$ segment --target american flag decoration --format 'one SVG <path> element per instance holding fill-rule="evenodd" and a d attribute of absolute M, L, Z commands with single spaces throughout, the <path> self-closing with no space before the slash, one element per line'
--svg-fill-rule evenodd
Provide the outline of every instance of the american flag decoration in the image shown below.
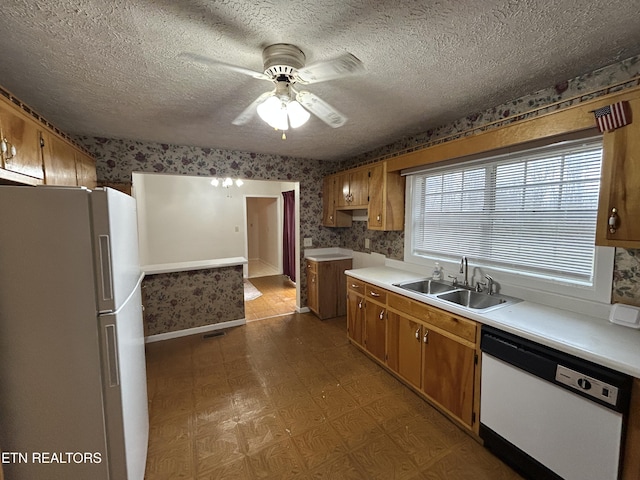
<path fill-rule="evenodd" d="M 623 101 L 602 107 L 593 111 L 596 121 L 598 127 L 601 132 L 608 132 L 631 123 L 631 114 L 628 103 L 627 101 Z"/>

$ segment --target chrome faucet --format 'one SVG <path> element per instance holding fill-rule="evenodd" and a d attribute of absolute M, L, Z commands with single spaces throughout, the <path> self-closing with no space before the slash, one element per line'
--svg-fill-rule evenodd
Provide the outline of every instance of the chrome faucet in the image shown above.
<path fill-rule="evenodd" d="M 464 287 L 469 285 L 468 278 L 468 263 L 467 258 L 468 257 L 464 256 L 461 259 L 459 273 L 464 274 L 464 279 L 463 283 Z"/>
<path fill-rule="evenodd" d="M 492 277 L 486 273 L 485 278 L 487 281 L 487 290 L 489 295 L 492 295 L 493 293 L 493 287 L 494 281 Z"/>

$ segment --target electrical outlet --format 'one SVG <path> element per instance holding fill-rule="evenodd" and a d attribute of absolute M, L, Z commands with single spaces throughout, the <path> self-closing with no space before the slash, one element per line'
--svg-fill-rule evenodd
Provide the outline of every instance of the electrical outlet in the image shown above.
<path fill-rule="evenodd" d="M 311 247 L 313 245 L 312 242 L 312 238 L 308 237 L 305 237 L 303 241 L 303 246 L 306 247 Z"/>
<path fill-rule="evenodd" d="M 370 249 L 370 240 L 369 238 L 365 238 L 364 243 L 364 248 L 366 249 Z"/>

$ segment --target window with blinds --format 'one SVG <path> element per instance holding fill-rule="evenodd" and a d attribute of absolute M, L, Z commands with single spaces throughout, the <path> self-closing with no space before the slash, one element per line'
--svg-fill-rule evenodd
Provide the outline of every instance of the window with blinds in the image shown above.
<path fill-rule="evenodd" d="M 478 264 L 514 272 L 585 285 L 592 285 L 594 272 L 595 235 L 602 153 L 602 139 L 565 142 L 547 147 L 507 154 L 466 163 L 431 169 L 414 174 L 412 179 L 411 248 L 413 255 L 444 259 L 459 259 L 464 254 Z"/>

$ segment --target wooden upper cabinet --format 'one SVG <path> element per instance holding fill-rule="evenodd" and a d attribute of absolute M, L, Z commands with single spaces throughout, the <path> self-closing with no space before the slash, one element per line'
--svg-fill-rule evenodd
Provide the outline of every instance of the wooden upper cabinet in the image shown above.
<path fill-rule="evenodd" d="M 640 187 L 640 118 L 634 118 L 634 122 L 611 132 L 603 133 L 603 151 L 602 174 L 598 214 L 596 240 L 596 245 L 636 248 L 640 248 Z M 628 101 L 635 117 L 640 117 L 640 98 Z M 613 230 L 609 224 L 610 217 L 613 223 Z"/>
<path fill-rule="evenodd" d="M 364 168 L 352 170 L 336 175 L 337 180 L 335 188 L 335 204 L 336 208 L 351 209 L 362 209 L 367 208 L 368 204 L 369 184 L 368 169 Z"/>
<path fill-rule="evenodd" d="M 383 161 L 372 165 L 347 171 L 323 178 L 323 216 L 322 225 L 330 227 L 350 227 L 352 223 L 352 210 L 368 209 L 368 230 L 404 230 L 404 207 L 405 179 L 397 172 L 388 172 L 387 167 L 387 162 Z"/>
<path fill-rule="evenodd" d="M 352 224 L 352 217 L 351 213 L 343 210 L 336 210 L 336 193 L 338 181 L 338 175 L 332 175 L 324 178 L 323 181 L 323 212 L 322 225 L 328 227 L 350 227 Z"/>
<path fill-rule="evenodd" d="M 53 134 L 46 131 L 42 133 L 42 156 L 45 173 L 45 183 L 51 185 L 60 185 L 73 186 L 77 185 L 75 147 Z"/>
<path fill-rule="evenodd" d="M 40 153 L 40 129 L 37 123 L 4 99 L 0 97 L 0 127 L 1 139 L 6 147 L 6 151 L 1 153 L 2 163 L 2 168 L 8 171 L 39 179 L 44 179 L 42 160 Z"/>
<path fill-rule="evenodd" d="M 335 190 L 336 176 L 328 176 L 323 178 L 323 188 L 322 192 L 323 204 L 323 212 L 322 225 L 330 227 L 336 226 L 335 223 Z"/>
<path fill-rule="evenodd" d="M 90 189 L 96 188 L 97 184 L 97 177 L 95 160 L 88 155 L 76 149 L 75 155 L 76 165 L 76 171 L 77 185 L 86 187 Z"/>
<path fill-rule="evenodd" d="M 403 230 L 404 226 L 404 207 L 405 179 L 401 176 L 399 172 L 387 172 L 387 161 L 376 164 L 369 169 L 369 192 L 368 215 L 368 229 L 373 230 Z"/>

